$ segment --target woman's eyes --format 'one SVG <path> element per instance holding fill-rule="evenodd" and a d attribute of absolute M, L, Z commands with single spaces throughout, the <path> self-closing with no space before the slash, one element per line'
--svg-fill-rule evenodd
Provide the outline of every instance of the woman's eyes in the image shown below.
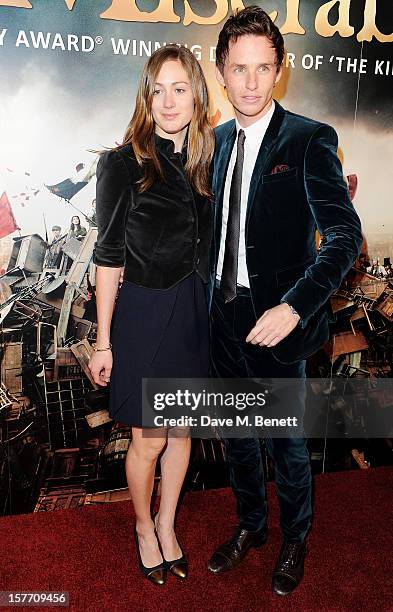
<path fill-rule="evenodd" d="M 186 90 L 182 88 L 176 88 L 174 91 L 178 94 L 180 94 L 186 92 Z M 161 93 L 164 93 L 164 91 L 159 89 L 155 89 L 153 92 L 154 95 L 157 95 Z"/>

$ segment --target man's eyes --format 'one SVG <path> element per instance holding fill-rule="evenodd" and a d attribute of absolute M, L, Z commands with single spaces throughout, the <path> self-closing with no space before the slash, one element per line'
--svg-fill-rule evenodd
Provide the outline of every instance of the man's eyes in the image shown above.
<path fill-rule="evenodd" d="M 271 66 L 269 65 L 262 65 L 258 68 L 258 72 L 262 73 L 266 73 L 270 72 L 271 68 Z M 242 73 L 246 72 L 246 67 L 242 66 L 238 66 L 234 68 L 234 72 L 237 73 Z"/>

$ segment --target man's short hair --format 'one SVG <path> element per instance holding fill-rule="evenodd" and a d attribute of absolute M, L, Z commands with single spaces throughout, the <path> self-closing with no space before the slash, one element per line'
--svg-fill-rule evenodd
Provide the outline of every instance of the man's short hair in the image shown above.
<path fill-rule="evenodd" d="M 61 231 L 61 227 L 57 225 L 55 225 L 52 227 L 52 231 Z"/>
<path fill-rule="evenodd" d="M 241 36 L 248 35 L 265 36 L 270 41 L 276 52 L 276 62 L 277 68 L 282 65 L 285 53 L 283 38 L 278 28 L 273 22 L 267 13 L 260 7 L 253 5 L 240 10 L 236 10 L 232 16 L 226 21 L 219 35 L 216 51 L 216 65 L 222 74 L 223 72 L 225 61 L 229 51 L 229 46 L 231 42 L 235 42 Z"/>

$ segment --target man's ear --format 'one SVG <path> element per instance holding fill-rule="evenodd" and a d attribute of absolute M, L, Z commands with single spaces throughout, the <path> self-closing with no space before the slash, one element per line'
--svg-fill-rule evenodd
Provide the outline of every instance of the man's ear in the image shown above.
<path fill-rule="evenodd" d="M 282 74 L 283 70 L 282 65 L 280 65 L 276 75 L 275 84 L 276 84 L 280 81 Z"/>
<path fill-rule="evenodd" d="M 216 65 L 215 70 L 216 78 L 219 84 L 225 88 L 225 83 L 224 78 L 221 72 Z"/>

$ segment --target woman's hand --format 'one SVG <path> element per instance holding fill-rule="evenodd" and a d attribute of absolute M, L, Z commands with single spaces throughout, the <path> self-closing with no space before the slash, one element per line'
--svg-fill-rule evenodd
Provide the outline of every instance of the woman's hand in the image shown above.
<path fill-rule="evenodd" d="M 113 359 L 111 349 L 106 351 L 97 351 L 93 353 L 89 361 L 89 368 L 92 375 L 95 383 L 101 386 L 107 386 L 110 379 L 111 372 L 113 363 Z"/>

